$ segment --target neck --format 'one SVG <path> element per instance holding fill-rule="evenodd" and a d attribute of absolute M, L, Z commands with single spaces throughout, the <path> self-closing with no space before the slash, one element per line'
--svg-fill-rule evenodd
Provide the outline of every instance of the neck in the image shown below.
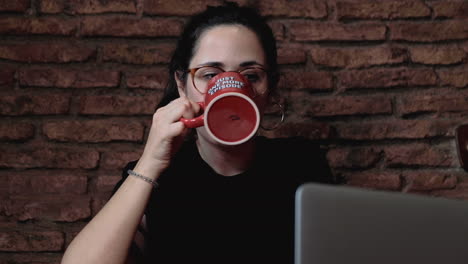
<path fill-rule="evenodd" d="M 235 146 L 227 146 L 215 144 L 208 142 L 200 136 L 197 140 L 197 148 L 203 160 L 219 174 L 225 176 L 233 176 L 241 173 L 247 170 L 252 163 L 255 153 L 255 144 L 254 140 Z"/>

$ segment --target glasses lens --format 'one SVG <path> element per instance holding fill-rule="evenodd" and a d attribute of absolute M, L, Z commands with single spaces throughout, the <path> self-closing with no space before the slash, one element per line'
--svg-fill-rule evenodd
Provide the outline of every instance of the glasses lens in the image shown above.
<path fill-rule="evenodd" d="M 250 83 L 253 89 L 256 94 L 261 94 L 265 93 L 267 88 L 266 81 L 267 78 L 265 70 L 261 68 L 248 68 L 246 69 L 245 69 L 240 72 Z"/>
<path fill-rule="evenodd" d="M 253 67 L 244 69 L 239 72 L 248 80 L 251 85 L 255 95 L 260 95 L 265 93 L 267 89 L 267 81 L 266 83 L 267 76 L 266 71 L 262 68 Z M 221 68 L 206 66 L 197 69 L 193 76 L 193 83 L 196 89 L 201 93 L 206 93 L 208 89 L 208 82 L 217 75 L 225 71 Z"/>
<path fill-rule="evenodd" d="M 222 72 L 223 72 L 223 70 L 215 67 L 202 67 L 197 70 L 194 75 L 194 85 L 197 90 L 202 93 L 206 93 L 207 89 L 208 82 L 218 74 Z"/>

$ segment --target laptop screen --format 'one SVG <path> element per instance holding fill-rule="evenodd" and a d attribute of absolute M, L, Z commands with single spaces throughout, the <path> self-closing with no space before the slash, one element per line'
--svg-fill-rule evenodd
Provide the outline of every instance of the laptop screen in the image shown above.
<path fill-rule="evenodd" d="M 295 224 L 295 264 L 365 264 L 386 263 L 411 264 L 417 263 L 432 264 L 439 263 L 455 264 L 468 263 L 468 201 L 453 200 L 419 195 L 373 190 L 347 186 L 335 186 L 311 183 L 307 183 L 299 187 L 296 193 Z"/>

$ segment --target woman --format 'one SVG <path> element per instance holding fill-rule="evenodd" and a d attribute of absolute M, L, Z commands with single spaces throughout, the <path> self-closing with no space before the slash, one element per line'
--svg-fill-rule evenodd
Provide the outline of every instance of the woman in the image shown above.
<path fill-rule="evenodd" d="M 332 183 L 332 177 L 323 152 L 311 142 L 299 138 L 279 139 L 254 138 L 240 145 L 229 146 L 218 143 L 207 134 L 205 128 L 187 129 L 180 118 L 192 118 L 202 112 L 198 103 L 204 99 L 203 87 L 197 87 L 195 79 L 200 77 L 200 72 L 207 69 L 216 70 L 209 78 L 222 71 L 237 71 L 243 74 L 254 67 L 258 74 L 251 81 L 256 94 L 254 100 L 262 114 L 279 81 L 275 40 L 271 30 L 265 22 L 254 10 L 232 4 L 218 7 L 210 7 L 204 12 L 193 17 L 186 27 L 179 41 L 170 64 L 170 79 L 165 95 L 153 117 L 153 122 L 143 154 L 138 161 L 129 163 L 112 197 L 104 207 L 76 237 L 66 251 L 62 263 L 124 263 L 135 259 L 133 252 L 142 252 L 141 256 L 148 263 L 266 263 L 293 263 L 294 197 L 296 188 L 301 184 L 308 181 Z M 157 180 L 159 187 L 154 189 Z"/>

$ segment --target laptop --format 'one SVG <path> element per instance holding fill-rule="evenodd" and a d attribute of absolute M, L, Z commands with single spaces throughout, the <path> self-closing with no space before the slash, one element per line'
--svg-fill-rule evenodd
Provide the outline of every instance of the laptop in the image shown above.
<path fill-rule="evenodd" d="M 414 194 L 407 194 L 398 192 L 382 191 L 344 185 L 339 186 L 311 183 L 306 183 L 298 188 L 296 192 L 295 223 L 295 264 L 422 264 L 468 264 L 468 201 L 454 200 Z"/>

